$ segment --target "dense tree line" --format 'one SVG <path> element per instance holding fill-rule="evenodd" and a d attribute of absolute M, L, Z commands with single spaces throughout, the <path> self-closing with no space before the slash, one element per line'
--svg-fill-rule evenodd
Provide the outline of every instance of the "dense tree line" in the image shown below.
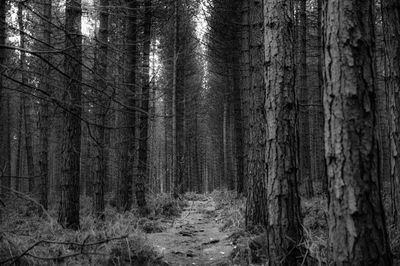
<path fill-rule="evenodd" d="M 148 215 L 147 196 L 153 193 L 168 193 L 177 198 L 190 191 L 201 193 L 227 189 L 246 197 L 246 228 L 250 231 L 260 227 L 266 231 L 266 251 L 270 265 L 300 265 L 304 260 L 301 200 L 321 195 L 329 201 L 329 252 L 333 265 L 392 265 L 392 258 L 387 228 L 399 224 L 400 156 L 399 112 L 400 100 L 400 6 L 397 0 L 239 0 L 175 1 L 145 0 L 74 0 L 62 2 L 48 0 L 14 1 L 1 0 L 0 5 L 0 167 L 2 199 L 15 192 L 25 193 L 36 199 L 44 209 L 58 208 L 58 221 L 63 227 L 77 230 L 80 226 L 80 196 L 91 197 L 93 214 L 102 221 L 107 203 L 126 213 L 136 206 L 142 216 Z M 390 207 L 384 207 L 383 198 L 389 198 Z"/>

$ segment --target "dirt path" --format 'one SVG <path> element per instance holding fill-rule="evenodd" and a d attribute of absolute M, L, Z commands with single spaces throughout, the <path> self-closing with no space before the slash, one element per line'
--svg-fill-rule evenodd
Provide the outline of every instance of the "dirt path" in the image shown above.
<path fill-rule="evenodd" d="M 189 201 L 189 206 L 183 212 L 180 218 L 175 221 L 172 227 L 161 233 L 148 234 L 148 238 L 160 251 L 164 256 L 164 260 L 170 265 L 230 265 L 228 257 L 233 248 L 228 239 L 228 235 L 220 230 L 215 218 L 215 203 L 211 198 L 206 201 Z"/>

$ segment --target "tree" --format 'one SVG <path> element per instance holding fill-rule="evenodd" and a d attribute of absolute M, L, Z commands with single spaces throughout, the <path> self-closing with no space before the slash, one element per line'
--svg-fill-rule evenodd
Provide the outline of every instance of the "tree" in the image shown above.
<path fill-rule="evenodd" d="M 311 198 L 314 194 L 312 178 L 310 168 L 311 168 L 310 153 L 310 126 L 309 122 L 310 110 L 309 104 L 310 100 L 308 83 L 307 44 L 307 0 L 300 0 L 300 7 L 299 36 L 299 65 L 298 69 L 299 73 L 299 83 L 298 87 L 299 103 L 299 113 L 298 117 L 299 121 L 299 167 L 300 181 L 305 184 L 305 191 L 306 197 Z"/>
<path fill-rule="evenodd" d="M 48 163 L 50 126 L 49 115 L 49 104 L 47 99 L 40 101 L 40 111 L 38 124 L 38 128 L 40 132 L 39 159 L 40 187 L 39 185 L 40 193 L 40 202 L 46 210 L 48 207 L 49 173 Z M 43 3 L 43 19 L 42 24 L 43 32 L 42 34 L 43 50 L 49 49 L 47 48 L 51 46 L 51 13 L 52 11 L 51 0 L 45 0 Z M 48 63 L 43 63 L 43 71 L 40 85 L 43 92 L 51 94 L 50 80 L 48 76 L 52 70 Z M 46 61 L 50 62 L 51 58 L 50 54 L 45 54 Z"/>
<path fill-rule="evenodd" d="M 146 206 L 145 189 L 145 184 L 148 179 L 149 170 L 148 163 L 149 149 L 148 142 L 149 124 L 150 118 L 149 113 L 150 91 L 150 56 L 151 34 L 151 15 L 152 17 L 151 8 L 152 0 L 146 0 L 144 3 L 144 32 L 143 36 L 144 40 L 143 47 L 143 68 L 142 70 L 143 74 L 142 81 L 141 106 L 142 112 L 140 115 L 140 128 L 139 151 L 138 174 L 138 178 L 136 181 L 136 197 L 137 203 L 142 212 L 144 211 Z"/>
<path fill-rule="evenodd" d="M 27 167 L 29 180 L 28 185 L 28 191 L 33 192 L 34 188 L 35 174 L 33 154 L 34 154 L 33 147 L 33 137 L 31 115 L 31 99 L 28 98 L 27 94 L 24 93 L 21 98 L 22 98 L 23 113 L 24 117 L 25 139 L 25 143 L 27 163 Z M 23 13 L 23 6 L 22 2 L 18 2 L 18 22 L 20 34 L 20 48 L 22 49 L 21 53 L 20 62 L 21 80 L 23 84 L 28 84 L 27 70 L 26 61 L 26 54 L 24 51 L 26 48 L 26 41 L 24 20 Z"/>
<path fill-rule="evenodd" d="M 121 142 L 122 148 L 120 161 L 122 161 L 121 177 L 119 183 L 119 209 L 127 211 L 132 207 L 132 188 L 134 177 L 134 172 L 133 168 L 136 151 L 136 143 L 135 138 L 136 134 L 135 130 L 136 122 L 136 102 L 135 97 L 137 96 L 136 89 L 137 52 L 137 0 L 127 0 L 126 3 L 127 7 L 126 22 L 126 64 L 127 70 L 125 76 L 125 85 L 124 92 L 126 108 L 124 108 L 122 116 L 122 138 Z"/>
<path fill-rule="evenodd" d="M 391 179 L 394 181 L 392 185 L 394 191 L 393 195 L 394 207 L 393 214 L 394 224 L 398 226 L 400 213 L 400 194 L 399 196 L 400 185 L 400 112 L 399 108 L 400 104 L 400 97 L 399 93 L 400 83 L 400 6 L 397 0 L 381 0 L 382 15 L 386 60 L 388 67 L 387 79 L 386 79 L 389 90 L 390 114 L 391 121 L 390 126 L 391 132 L 390 136 L 391 142 Z"/>
<path fill-rule="evenodd" d="M 300 204 L 298 192 L 296 153 L 296 111 L 295 104 L 294 71 L 295 67 L 294 62 L 293 8 L 291 0 L 272 0 L 264 2 L 264 34 L 265 56 L 265 90 L 265 112 L 267 121 L 266 132 L 265 156 L 267 168 L 265 172 L 265 204 L 268 214 L 266 223 L 268 235 L 267 240 L 267 252 L 271 265 L 296 265 L 301 254 L 299 243 L 302 238 L 302 233 L 300 215 Z"/>
<path fill-rule="evenodd" d="M 377 144 L 374 132 L 375 128 L 374 99 L 375 86 L 374 41 L 374 0 L 333 0 L 325 2 L 325 15 L 323 19 L 325 31 L 325 95 L 324 99 L 325 121 L 326 156 L 330 195 L 329 212 L 329 243 L 333 261 L 337 265 L 392 265 L 392 260 L 385 225 L 384 212 L 380 196 L 380 178 L 378 169 Z"/>
<path fill-rule="evenodd" d="M 96 137 L 97 145 L 95 150 L 96 152 L 96 167 L 94 183 L 94 209 L 96 216 L 103 219 L 104 217 L 105 202 L 104 198 L 105 190 L 105 184 L 107 171 L 105 130 L 106 124 L 107 105 L 109 104 L 106 97 L 107 95 L 107 71 L 108 49 L 109 25 L 109 0 L 101 0 L 99 10 L 100 17 L 99 20 L 98 43 L 98 52 L 97 56 L 96 72 L 97 97 L 96 124 Z"/>
<path fill-rule="evenodd" d="M 1 188 L 2 194 L 7 193 L 7 188 L 10 188 L 11 184 L 10 176 L 11 174 L 9 152 L 10 151 L 8 115 L 9 112 L 8 107 L 8 96 L 5 90 L 5 83 L 2 75 L 0 75 L 0 120 L 3 126 L 0 127 L 0 148 L 2 152 L 0 152 L 0 165 L 1 173 L 0 171 L 2 190 Z M 6 69 L 5 65 L 6 59 L 6 51 L 4 48 L 6 41 L 7 36 L 6 31 L 7 24 L 6 17 L 7 10 L 6 7 L 6 0 L 1 0 L 0 3 L 0 72 L 4 73 Z"/>
<path fill-rule="evenodd" d="M 66 2 L 65 17 L 65 50 L 64 65 L 66 77 L 65 80 L 65 90 L 63 94 L 63 104 L 64 102 L 63 117 L 62 156 L 62 166 L 60 207 L 58 220 L 63 227 L 71 229 L 78 229 L 80 225 L 79 219 L 80 203 L 79 199 L 80 193 L 80 165 L 81 143 L 81 105 L 82 57 L 81 12 L 82 14 L 81 4 L 81 0 L 72 0 Z"/>
<path fill-rule="evenodd" d="M 181 25 L 182 21 L 181 18 L 183 6 L 180 0 L 176 0 L 174 7 L 174 44 L 173 67 L 173 141 L 173 167 L 174 189 L 174 198 L 183 193 L 184 154 L 185 153 L 184 124 L 184 116 L 185 112 L 184 105 L 185 98 L 184 83 L 184 66 L 183 64 L 184 54 L 181 38 L 182 29 Z"/>

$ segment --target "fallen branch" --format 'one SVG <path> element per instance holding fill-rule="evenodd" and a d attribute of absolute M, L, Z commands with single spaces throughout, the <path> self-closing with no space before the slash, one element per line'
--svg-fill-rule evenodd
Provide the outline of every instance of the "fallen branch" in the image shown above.
<path fill-rule="evenodd" d="M 14 189 L 3 186 L 0 186 L 0 188 L 6 189 L 7 190 L 14 194 L 18 197 L 32 202 L 36 205 L 40 207 L 44 214 L 45 213 L 47 215 L 50 220 L 52 220 L 53 219 L 46 209 L 45 209 L 43 205 L 39 203 L 34 199 L 27 195 L 21 192 L 14 190 Z"/>
<path fill-rule="evenodd" d="M 72 242 L 64 242 L 45 240 L 41 240 L 37 242 L 31 246 L 19 255 L 12 257 L 0 262 L 0 265 L 10 262 L 10 266 L 15 263 L 23 257 L 26 256 L 32 257 L 36 259 L 47 260 L 60 260 L 81 255 L 104 255 L 104 254 L 89 252 L 85 252 L 85 247 L 95 246 L 111 242 L 116 240 L 120 240 L 125 239 L 129 237 L 128 235 L 123 235 L 125 236 L 116 237 L 102 240 L 90 243 L 86 243 L 89 237 L 88 235 L 82 243 Z M 29 253 L 32 249 L 42 244 L 48 244 L 65 245 L 69 245 L 76 246 L 80 247 L 80 252 L 69 254 L 64 255 L 56 257 L 40 257 Z"/>

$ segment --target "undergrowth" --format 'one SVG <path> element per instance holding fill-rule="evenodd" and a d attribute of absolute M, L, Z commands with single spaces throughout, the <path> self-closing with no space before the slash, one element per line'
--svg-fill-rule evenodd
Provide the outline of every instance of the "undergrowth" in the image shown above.
<path fill-rule="evenodd" d="M 34 204 L 17 197 L 11 196 L 5 201 L 6 207 L 3 212 L 3 218 L 0 228 L 0 265 L 165 265 L 160 254 L 147 242 L 145 233 L 161 232 L 166 229 L 170 220 L 179 215 L 186 203 L 182 201 L 172 199 L 169 195 L 162 194 L 148 198 L 148 203 L 151 213 L 146 217 L 139 217 L 135 208 L 128 212 L 120 213 L 114 208 L 108 205 L 106 208 L 104 221 L 100 221 L 91 214 L 91 200 L 87 197 L 81 198 L 81 228 L 76 231 L 64 229 L 57 222 L 57 209 L 53 208 L 40 217 Z"/>
<path fill-rule="evenodd" d="M 246 230 L 245 225 L 245 198 L 237 195 L 235 192 L 225 191 L 216 191 L 210 194 L 217 205 L 217 218 L 221 224 L 221 230 L 226 231 L 230 233 L 230 239 L 234 249 L 230 256 L 233 265 L 243 265 L 266 264 L 268 259 L 266 255 L 266 233 L 260 226 L 250 231 Z M 327 244 L 328 236 L 327 213 L 327 200 L 321 196 L 309 200 L 305 199 L 302 201 L 303 227 L 304 238 L 301 244 L 308 262 L 312 265 L 326 265 L 327 261 Z"/>

